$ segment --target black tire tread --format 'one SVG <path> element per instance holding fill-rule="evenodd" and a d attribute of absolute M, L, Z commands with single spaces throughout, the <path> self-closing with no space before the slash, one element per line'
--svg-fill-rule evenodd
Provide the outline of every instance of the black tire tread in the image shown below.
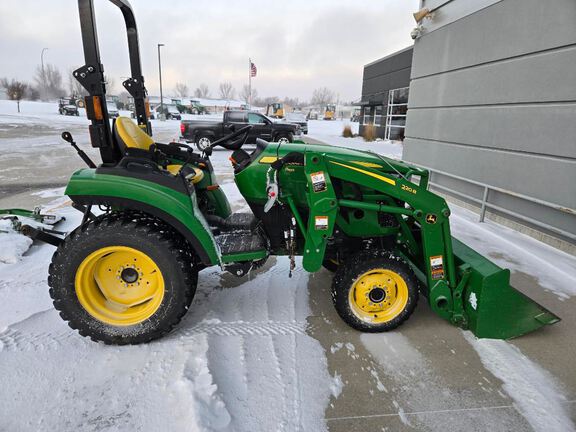
<path fill-rule="evenodd" d="M 50 286 L 49 293 L 53 301 L 54 307 L 58 310 L 60 315 L 68 324 L 71 328 L 78 331 L 81 336 L 88 337 L 94 341 L 110 345 L 129 345 L 144 343 L 160 338 L 174 329 L 179 323 L 187 311 L 193 299 L 198 278 L 198 273 L 196 269 L 197 258 L 190 246 L 184 239 L 169 226 L 162 221 L 146 214 L 134 211 L 114 212 L 102 215 L 80 226 L 70 233 L 54 253 L 49 268 L 48 285 Z M 163 249 L 173 251 L 173 259 L 184 277 L 186 287 L 185 294 L 185 300 L 168 325 L 148 334 L 130 339 L 122 340 L 115 337 L 96 337 L 80 322 L 74 321 L 68 314 L 63 306 L 67 299 L 61 297 L 61 293 L 54 287 L 59 277 L 58 270 L 67 254 L 71 253 L 76 245 L 83 242 L 92 236 L 97 236 L 112 229 L 127 229 L 146 237 L 152 237 Z"/>

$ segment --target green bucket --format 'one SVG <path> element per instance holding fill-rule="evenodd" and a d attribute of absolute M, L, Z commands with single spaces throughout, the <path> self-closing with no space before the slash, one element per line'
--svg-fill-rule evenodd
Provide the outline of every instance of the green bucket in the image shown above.
<path fill-rule="evenodd" d="M 463 291 L 464 312 L 467 318 L 467 327 L 479 338 L 510 339 L 534 331 L 544 326 L 559 322 L 560 318 L 514 288 L 510 284 L 510 271 L 501 268 L 460 241 L 453 239 L 453 249 L 456 267 L 468 267 L 470 272 L 469 278 Z"/>

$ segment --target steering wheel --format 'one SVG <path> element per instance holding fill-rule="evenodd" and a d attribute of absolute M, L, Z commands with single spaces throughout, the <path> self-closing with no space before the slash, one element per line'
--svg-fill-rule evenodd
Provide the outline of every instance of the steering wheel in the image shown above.
<path fill-rule="evenodd" d="M 214 147 L 219 146 L 229 150 L 237 150 L 241 148 L 247 140 L 250 131 L 253 125 L 248 125 L 243 127 L 237 131 L 230 134 L 214 142 L 203 151 L 206 156 L 210 156 Z"/>

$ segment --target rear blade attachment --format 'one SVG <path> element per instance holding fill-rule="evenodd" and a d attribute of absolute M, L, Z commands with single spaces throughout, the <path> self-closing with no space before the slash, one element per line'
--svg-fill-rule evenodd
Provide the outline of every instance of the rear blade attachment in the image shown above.
<path fill-rule="evenodd" d="M 470 272 L 468 279 L 462 294 L 463 307 L 467 319 L 466 326 L 479 338 L 508 339 L 520 336 L 538 329 L 544 326 L 559 322 L 560 318 L 514 288 L 510 284 L 510 270 L 501 268 L 460 241 L 453 239 L 453 248 L 456 266 Z"/>

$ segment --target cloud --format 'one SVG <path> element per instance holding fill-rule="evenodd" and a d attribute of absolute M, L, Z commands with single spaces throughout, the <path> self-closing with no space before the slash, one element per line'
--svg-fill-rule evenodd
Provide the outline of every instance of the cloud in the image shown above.
<path fill-rule="evenodd" d="M 418 8 L 419 0 L 360 0 L 353 2 L 342 0 L 294 0 L 287 2 L 256 0 L 233 1 L 229 0 L 132 0 L 138 22 L 142 62 L 148 88 L 151 94 L 158 93 L 157 43 L 163 43 L 162 56 L 164 86 L 169 92 L 177 82 L 185 82 L 191 89 L 205 82 L 216 96 L 219 82 L 230 81 L 239 89 L 247 80 L 248 57 L 252 57 L 260 70 L 254 84 L 260 95 L 292 96 L 308 99 L 315 87 L 326 86 L 339 93 L 342 100 L 359 99 L 363 65 L 412 44 L 408 34 L 414 25 L 410 13 Z M 63 73 L 84 63 L 76 2 L 69 0 L 51 0 L 45 3 L 34 0 L 20 0 L 17 8 L 11 1 L 0 4 L 0 75 L 30 80 L 39 61 L 42 48 L 49 47 L 44 60 L 58 66 Z M 120 83 L 129 73 L 126 39 L 121 15 L 115 7 L 103 0 L 95 0 L 101 53 L 107 73 Z"/>

